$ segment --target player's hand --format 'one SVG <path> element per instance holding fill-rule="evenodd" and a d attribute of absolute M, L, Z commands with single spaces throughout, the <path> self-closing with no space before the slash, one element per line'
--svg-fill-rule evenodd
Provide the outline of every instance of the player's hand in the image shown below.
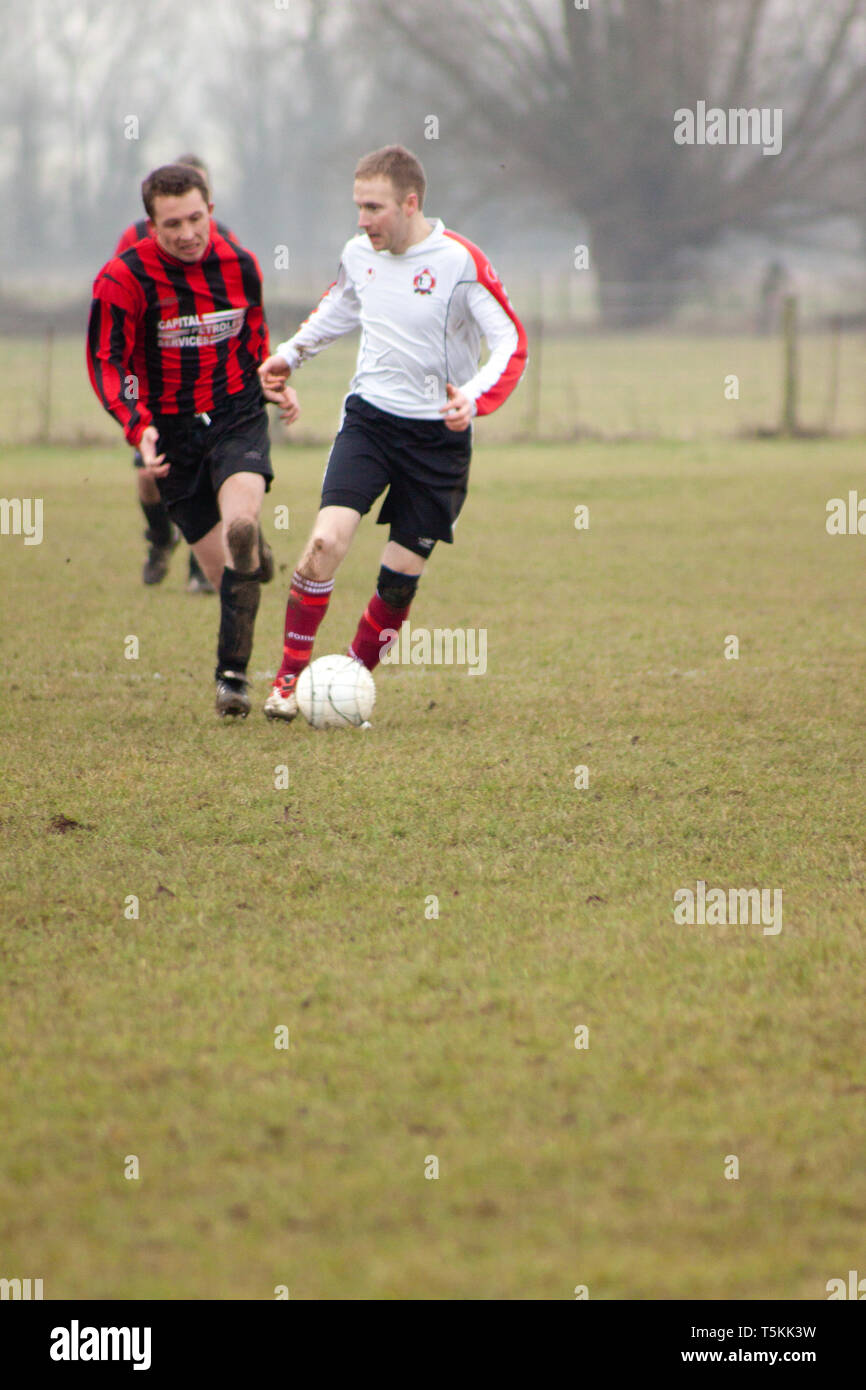
<path fill-rule="evenodd" d="M 280 407 L 280 417 L 287 426 L 299 419 L 300 409 L 295 391 L 287 385 L 291 370 L 285 359 L 279 353 L 269 357 L 260 365 L 258 372 L 263 392 L 266 399 Z"/>
<path fill-rule="evenodd" d="M 449 430 L 456 431 L 462 431 L 468 428 L 474 412 L 474 403 L 452 384 L 446 383 L 447 405 L 440 408 L 440 412 L 446 417 L 444 422 Z"/>
<path fill-rule="evenodd" d="M 280 407 L 280 417 L 286 426 L 293 424 L 299 417 L 300 411 L 297 395 L 293 388 L 284 385 L 278 392 L 269 388 L 265 389 L 266 398 Z"/>
<path fill-rule="evenodd" d="M 155 478 L 164 477 L 170 470 L 170 463 L 165 461 L 165 455 L 157 453 L 159 435 L 156 426 L 147 426 L 144 431 L 138 445 L 144 465 L 143 471 Z"/>
<path fill-rule="evenodd" d="M 258 372 L 263 391 L 268 399 L 274 399 L 268 391 L 280 392 L 286 384 L 291 373 L 289 365 L 281 355 L 275 354 L 267 358 L 258 368 Z M 278 399 L 275 403 L 279 403 Z"/>

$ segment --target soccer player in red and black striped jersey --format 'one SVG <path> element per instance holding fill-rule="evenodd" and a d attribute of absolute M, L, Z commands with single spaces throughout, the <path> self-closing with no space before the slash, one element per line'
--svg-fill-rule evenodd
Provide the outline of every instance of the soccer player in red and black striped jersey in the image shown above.
<path fill-rule="evenodd" d="M 217 653 L 217 713 L 245 716 L 248 712 L 247 673 L 261 584 L 273 577 L 273 560 L 259 527 L 260 506 L 272 478 L 265 398 L 279 404 L 287 424 L 299 415 L 295 394 L 283 384 L 261 386 L 256 369 L 268 356 L 268 333 L 263 309 L 261 272 L 253 254 L 215 230 L 208 186 L 198 169 L 168 164 L 145 178 L 141 195 L 155 232 L 108 262 L 95 281 L 87 344 L 88 369 L 96 395 L 123 428 L 127 441 L 141 451 L 144 471 L 155 479 L 170 516 L 196 554 L 205 574 L 219 591 L 221 611 Z"/>
<path fill-rule="evenodd" d="M 168 571 L 170 559 L 179 538 L 177 529 L 172 525 L 154 479 L 142 471 L 141 453 L 136 449 L 133 455 L 133 462 L 136 470 L 138 499 L 147 524 L 145 535 L 149 547 L 142 574 L 143 584 L 154 585 L 162 582 Z M 144 217 L 130 224 L 121 235 L 113 255 L 118 256 L 145 237 L 153 234 L 153 228 L 148 218 Z M 213 588 L 201 569 L 193 551 L 188 550 L 189 573 L 186 591 L 191 594 L 214 593 Z M 184 153 L 172 162 L 197 168 L 210 188 L 210 176 L 205 162 L 195 153 Z M 233 236 L 225 225 L 217 220 L 214 225 L 223 236 Z"/>

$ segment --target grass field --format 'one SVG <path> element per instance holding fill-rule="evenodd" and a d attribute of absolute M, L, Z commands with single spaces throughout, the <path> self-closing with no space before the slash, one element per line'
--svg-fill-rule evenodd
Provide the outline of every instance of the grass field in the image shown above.
<path fill-rule="evenodd" d="M 2 536 L 2 1081 L 0 1275 L 44 1278 L 46 1298 L 269 1298 L 284 1284 L 293 1299 L 568 1299 L 584 1284 L 591 1299 L 824 1298 L 826 1281 L 862 1266 L 864 1219 L 864 929 L 866 922 L 863 539 L 826 535 L 825 502 L 862 484 L 863 441 L 646 443 L 490 447 L 480 442 L 457 546 L 436 553 L 412 614 L 413 625 L 487 629 L 488 674 L 474 679 L 456 667 L 381 670 L 373 729 L 318 735 L 302 724 L 220 726 L 211 709 L 216 604 L 183 594 L 181 556 L 161 589 L 144 590 L 132 475 L 124 449 L 8 449 L 0 463 L 0 495 L 44 497 L 44 544 Z M 696 883 L 783 890 L 783 930 L 675 924 L 672 895 Z M 289 536 L 266 524 L 282 567 L 290 566 L 314 514 L 323 450 L 281 448 L 270 502 L 291 507 Z M 382 531 L 367 520 L 343 569 L 317 651 L 343 649 L 374 579 Z M 263 597 L 252 667 L 261 700 L 279 657 L 287 568 Z M 574 506 L 590 506 L 589 530 L 574 529 Z M 739 637 L 739 660 L 723 658 L 728 635 Z M 127 636 L 139 637 L 139 659 L 124 659 Z"/>

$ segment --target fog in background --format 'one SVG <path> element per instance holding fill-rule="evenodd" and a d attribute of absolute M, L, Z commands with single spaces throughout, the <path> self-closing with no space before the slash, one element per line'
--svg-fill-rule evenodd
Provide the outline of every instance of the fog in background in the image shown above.
<path fill-rule="evenodd" d="M 721 312 L 735 287 L 761 283 L 779 265 L 828 310 L 863 314 L 866 235 L 866 23 L 863 0 L 592 0 L 581 10 L 573 0 L 207 0 L 112 0 L 0 0 L 0 294 L 5 302 L 81 300 L 126 224 L 143 214 L 138 187 L 148 170 L 186 150 L 198 151 L 210 164 L 217 213 L 260 258 L 270 298 L 305 305 L 333 276 L 342 243 L 355 229 L 350 183 L 358 155 L 387 142 L 404 142 L 422 158 L 430 181 L 426 210 L 482 244 L 512 288 L 561 284 L 551 297 L 588 321 L 623 327 L 666 320 L 698 293 Z M 767 157 L 760 148 L 675 144 L 675 110 L 698 104 L 783 109 L 782 152 Z M 576 247 L 588 246 L 588 268 L 575 267 Z M 288 247 L 289 269 L 276 270 L 278 247 Z"/>

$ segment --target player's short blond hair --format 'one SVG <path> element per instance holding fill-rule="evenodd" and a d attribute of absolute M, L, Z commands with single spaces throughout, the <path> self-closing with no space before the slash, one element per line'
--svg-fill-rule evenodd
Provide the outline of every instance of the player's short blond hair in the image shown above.
<path fill-rule="evenodd" d="M 355 179 L 365 180 L 380 176 L 389 178 L 393 186 L 398 202 L 403 202 L 410 191 L 418 194 L 418 208 L 422 209 L 426 188 L 426 177 L 420 161 L 411 151 L 400 145 L 388 145 L 363 156 L 359 161 L 355 170 Z"/>

